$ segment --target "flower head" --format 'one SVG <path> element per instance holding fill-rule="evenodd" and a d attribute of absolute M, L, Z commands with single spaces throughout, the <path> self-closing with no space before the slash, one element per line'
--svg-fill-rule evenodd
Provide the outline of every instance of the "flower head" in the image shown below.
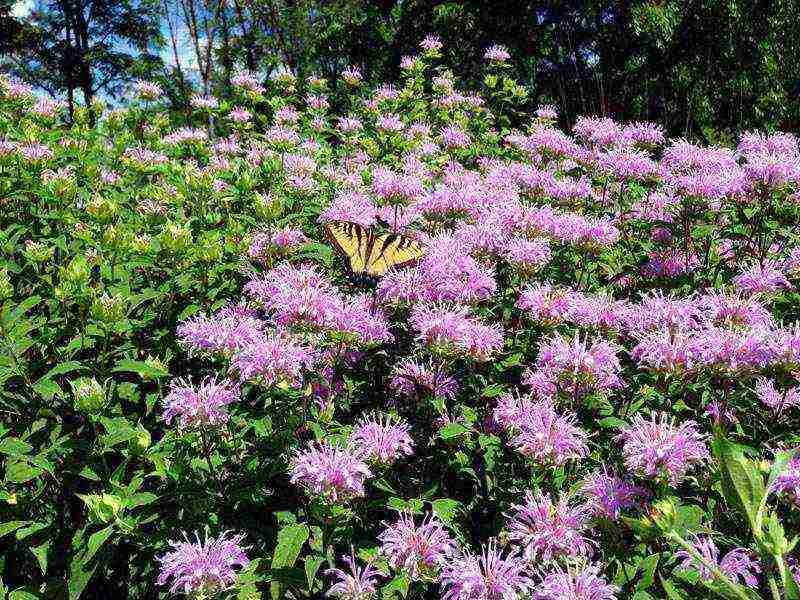
<path fill-rule="evenodd" d="M 348 567 L 349 572 L 336 568 L 326 570 L 326 574 L 336 578 L 336 583 L 329 588 L 326 595 L 338 598 L 342 600 L 369 600 L 375 596 L 378 578 L 381 574 L 370 562 L 362 567 L 358 566 L 354 553 L 349 556 L 345 556 L 344 560 Z"/>
<path fill-rule="evenodd" d="M 402 419 L 388 415 L 375 414 L 367 416 L 363 416 L 350 436 L 350 442 L 353 448 L 358 448 L 365 458 L 383 464 L 390 464 L 394 462 L 402 455 L 409 456 L 413 454 L 413 442 L 409 434 L 409 425 Z"/>
<path fill-rule="evenodd" d="M 214 595 L 232 587 L 236 581 L 236 568 L 247 567 L 250 562 L 245 552 L 246 548 L 241 545 L 245 535 L 231 535 L 226 531 L 216 538 L 210 537 L 203 541 L 195 534 L 195 543 L 187 540 L 170 542 L 173 550 L 158 558 L 161 564 L 158 585 L 165 585 L 171 580 L 170 592 L 174 594 L 180 593 L 188 595 Z"/>
<path fill-rule="evenodd" d="M 230 381 L 222 381 L 207 379 L 196 387 L 180 380 L 174 383 L 169 393 L 164 400 L 165 408 L 162 417 L 168 424 L 177 419 L 181 428 L 187 428 L 208 425 L 216 426 L 226 423 L 229 417 L 226 406 L 240 399 L 240 392 L 237 384 Z"/>
<path fill-rule="evenodd" d="M 598 565 L 592 565 L 581 569 L 564 570 L 559 568 L 546 574 L 537 588 L 534 596 L 535 600 L 614 600 L 619 590 L 616 586 L 610 584 L 600 576 Z"/>
<path fill-rule="evenodd" d="M 585 505 L 571 506 L 568 497 L 562 496 L 557 503 L 553 503 L 550 497 L 542 493 L 527 491 L 524 504 L 512 506 L 512 512 L 508 515 L 509 537 L 523 548 L 523 556 L 529 560 L 539 559 L 546 561 L 559 556 L 590 556 L 593 552 L 594 542 L 585 537 L 585 533 L 589 526 L 589 513 Z"/>
<path fill-rule="evenodd" d="M 697 570 L 704 581 L 712 581 L 715 577 L 713 570 L 717 569 L 735 581 L 741 579 L 743 583 L 752 588 L 758 588 L 758 580 L 756 574 L 761 571 L 761 566 L 748 551 L 742 548 L 736 548 L 728 552 L 720 561 L 718 548 L 710 537 L 698 537 L 693 540 L 692 544 L 702 560 L 685 550 L 680 550 L 676 553 L 676 557 L 683 560 L 680 568 Z"/>
<path fill-rule="evenodd" d="M 673 416 L 653 412 L 649 420 L 639 414 L 635 416 L 630 426 L 623 428 L 617 439 L 623 443 L 623 452 L 626 466 L 633 472 L 637 472 L 650 479 L 664 479 L 674 486 L 680 483 L 692 467 L 707 460 L 709 455 L 704 436 L 698 431 L 696 422 L 689 420 L 677 425 Z"/>
<path fill-rule="evenodd" d="M 443 589 L 442 600 L 515 600 L 524 598 L 534 587 L 533 581 L 525 574 L 527 562 L 514 551 L 504 554 L 494 539 L 483 547 L 480 556 L 468 552 L 457 555 L 445 563 L 440 579 Z"/>
<path fill-rule="evenodd" d="M 322 442 L 314 444 L 303 451 L 298 451 L 290 461 L 290 481 L 305 488 L 311 496 L 322 496 L 327 500 L 333 502 L 345 501 L 355 497 L 364 496 L 364 481 L 373 474 L 362 458 L 362 453 L 359 449 L 334 445 Z"/>
<path fill-rule="evenodd" d="M 401 513 L 394 524 L 384 523 L 385 528 L 378 538 L 382 545 L 381 552 L 388 557 L 390 565 L 396 569 L 403 569 L 407 571 L 412 580 L 424 579 L 435 575 L 446 559 L 457 552 L 457 546 L 442 524 L 432 513 L 428 513 L 420 525 L 416 525 L 412 513 Z"/>

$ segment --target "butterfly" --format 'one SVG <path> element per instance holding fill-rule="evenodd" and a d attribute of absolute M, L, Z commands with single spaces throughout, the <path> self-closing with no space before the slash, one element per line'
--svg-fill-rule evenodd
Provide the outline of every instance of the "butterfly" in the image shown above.
<path fill-rule="evenodd" d="M 353 222 L 335 221 L 326 224 L 325 229 L 327 235 L 332 243 L 348 262 L 349 267 L 354 275 L 366 275 L 372 277 L 380 277 L 393 267 L 401 268 L 417 262 L 424 254 L 424 246 L 409 236 L 397 233 L 389 233 L 377 235 L 371 230 Z"/>

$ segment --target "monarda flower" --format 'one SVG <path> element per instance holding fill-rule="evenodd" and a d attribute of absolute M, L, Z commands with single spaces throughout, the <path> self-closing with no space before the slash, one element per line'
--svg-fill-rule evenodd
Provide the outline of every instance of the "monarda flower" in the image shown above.
<path fill-rule="evenodd" d="M 506 47 L 499 45 L 494 45 L 485 50 L 484 57 L 487 61 L 499 63 L 505 62 L 511 58 L 510 54 L 506 48 Z"/>
<path fill-rule="evenodd" d="M 559 414 L 548 399 L 531 405 L 522 414 L 518 424 L 512 428 L 514 432 L 509 442 L 518 452 L 532 459 L 538 464 L 560 466 L 570 460 L 579 459 L 588 454 L 587 437 L 586 433 L 576 426 L 574 414 Z"/>
<path fill-rule="evenodd" d="M 329 323 L 332 315 L 342 305 L 339 293 L 327 277 L 316 266 L 310 265 L 295 266 L 289 263 L 282 263 L 260 277 L 253 279 L 245 285 L 245 292 L 261 303 L 265 310 L 272 315 L 277 324 L 285 326 L 306 324 L 324 327 Z"/>
<path fill-rule="evenodd" d="M 539 238 L 532 240 L 525 238 L 516 237 L 510 239 L 505 243 L 502 255 L 509 263 L 516 266 L 526 272 L 532 272 L 540 269 L 550 261 L 552 254 L 548 241 L 544 238 Z"/>
<path fill-rule="evenodd" d="M 641 415 L 636 415 L 630 426 L 623 429 L 616 439 L 623 443 L 623 453 L 626 465 L 629 470 L 650 479 L 666 481 L 675 486 L 681 482 L 691 468 L 708 460 L 709 453 L 705 443 L 705 437 L 699 432 L 697 423 L 690 420 L 677 425 L 673 416 L 653 412 L 649 420 Z"/>
<path fill-rule="evenodd" d="M 779 494 L 786 494 L 789 498 L 796 506 L 800 506 L 800 452 L 796 452 L 794 456 L 775 479 L 770 491 Z"/>
<path fill-rule="evenodd" d="M 498 546 L 495 540 L 491 540 L 488 544 L 483 546 L 481 554 L 477 555 L 468 552 L 457 555 L 444 564 L 440 579 L 442 586 L 442 600 L 513 600 L 525 598 L 534 589 L 534 582 L 525 574 L 528 563 L 513 550 L 506 554 Z"/>
<path fill-rule="evenodd" d="M 619 375 L 621 368 L 617 355 L 618 347 L 609 342 L 601 339 L 590 341 L 576 336 L 571 340 L 559 334 L 555 334 L 544 341 L 541 345 L 535 368 L 526 372 L 523 383 L 532 387 L 535 394 L 542 398 L 552 398 L 560 393 L 573 400 L 578 400 L 591 393 L 607 394 L 623 385 Z"/>
<path fill-rule="evenodd" d="M 595 516 L 615 521 L 619 518 L 623 510 L 637 507 L 643 500 L 651 495 L 647 490 L 624 480 L 617 475 L 608 473 L 604 470 L 592 473 L 584 479 L 580 492 L 585 501 L 587 509 Z"/>
<path fill-rule="evenodd" d="M 160 572 L 157 580 L 159 585 L 167 585 L 171 579 L 170 593 L 196 597 L 210 597 L 230 589 L 236 582 L 238 569 L 248 566 L 250 562 L 246 554 L 247 549 L 241 545 L 245 535 L 232 535 L 225 532 L 216 538 L 211 537 L 202 542 L 196 534 L 194 543 L 187 540 L 170 542 L 172 550 L 159 558 Z"/>
<path fill-rule="evenodd" d="M 585 506 L 570 506 L 568 497 L 562 496 L 555 505 L 550 498 L 542 493 L 527 491 L 525 497 L 525 503 L 512 506 L 512 511 L 508 516 L 509 538 L 523 548 L 523 556 L 528 560 L 541 560 L 546 562 L 556 557 L 565 556 L 569 557 L 590 556 L 594 551 L 594 542 L 585 537 L 585 533 L 589 527 L 589 512 Z"/>
<path fill-rule="evenodd" d="M 364 459 L 386 465 L 392 464 L 402 455 L 409 456 L 413 454 L 413 442 L 409 434 L 409 425 L 403 419 L 389 415 L 374 414 L 362 417 L 349 437 L 350 447 L 359 449 Z"/>
<path fill-rule="evenodd" d="M 455 554 L 459 548 L 440 521 L 432 513 L 428 513 L 419 526 L 415 525 L 414 516 L 409 513 L 401 513 L 394 524 L 383 523 L 385 528 L 378 538 L 381 543 L 381 553 L 387 557 L 391 566 L 396 569 L 404 569 L 412 580 L 429 579 L 433 578 L 447 558 Z"/>
<path fill-rule="evenodd" d="M 418 305 L 412 311 L 410 319 L 411 326 L 419 332 L 417 336 L 418 341 L 439 351 L 458 354 L 480 361 L 486 361 L 503 348 L 503 335 L 499 325 L 486 325 L 470 315 L 465 307 L 454 307 Z"/>
<path fill-rule="evenodd" d="M 244 347 L 234 354 L 231 364 L 232 369 L 238 372 L 241 381 L 255 381 L 266 386 L 284 386 L 298 388 L 302 386 L 304 372 L 311 369 L 318 357 L 316 352 L 310 348 L 285 335 L 275 334 L 266 336 L 250 345 Z"/>
<path fill-rule="evenodd" d="M 337 503 L 364 495 L 364 484 L 366 479 L 372 476 L 372 472 L 362 458 L 362 453 L 359 448 L 343 447 L 322 442 L 314 444 L 302 451 L 298 450 L 290 461 L 290 483 L 302 486 L 311 497 L 321 496 L 327 501 Z"/>
<path fill-rule="evenodd" d="M 745 270 L 733 279 L 733 283 L 740 291 L 750 294 L 773 294 L 793 288 L 782 271 L 775 265 L 768 263 L 762 265 L 756 264 Z"/>
<path fill-rule="evenodd" d="M 179 325 L 177 329 L 177 336 L 180 342 L 191 351 L 196 352 L 221 353 L 228 356 L 237 350 L 254 343 L 263 337 L 263 321 L 257 318 L 255 311 L 244 306 L 226 306 L 211 315 L 198 315 L 191 317 Z"/>
<path fill-rule="evenodd" d="M 559 568 L 546 574 L 537 587 L 533 596 L 534 600 L 615 600 L 620 589 L 610 584 L 600 576 L 600 568 L 596 565 L 591 565 L 580 569 L 572 569 L 566 570 Z"/>
<path fill-rule="evenodd" d="M 800 389 L 794 387 L 782 392 L 777 390 L 773 381 L 762 377 L 756 380 L 755 388 L 756 394 L 760 401 L 774 413 L 780 413 L 788 409 L 800 405 Z"/>
<path fill-rule="evenodd" d="M 713 581 L 716 577 L 712 569 L 717 569 L 738 583 L 739 578 L 747 586 L 751 588 L 758 588 L 757 574 L 761 572 L 761 565 L 752 557 L 751 553 L 743 548 L 736 548 L 728 552 L 720 561 L 718 548 L 710 537 L 697 537 L 693 540 L 692 544 L 702 560 L 685 550 L 680 550 L 675 554 L 676 558 L 683 559 L 680 568 L 684 570 L 696 570 L 704 581 Z"/>
<path fill-rule="evenodd" d="M 343 600 L 369 600 L 375 596 L 377 589 L 378 578 L 382 575 L 371 562 L 362 567 L 359 566 L 352 550 L 350 556 L 345 556 L 344 560 L 348 567 L 349 572 L 338 568 L 327 569 L 324 574 L 335 577 L 336 581 L 329 589 L 325 595 Z"/>
<path fill-rule="evenodd" d="M 229 381 L 220 381 L 208 379 L 195 388 L 187 382 L 179 380 L 173 384 L 168 394 L 164 400 L 164 410 L 162 417 L 168 425 L 176 418 L 181 429 L 196 427 L 209 426 L 218 426 L 227 423 L 229 416 L 227 410 L 228 405 L 240 399 L 240 390 L 236 383 Z"/>
<path fill-rule="evenodd" d="M 424 394 L 430 394 L 435 398 L 453 399 L 459 387 L 455 379 L 429 364 L 425 364 L 411 359 L 407 359 L 395 365 L 389 383 L 390 387 L 400 394 L 408 397 L 417 399 Z"/>

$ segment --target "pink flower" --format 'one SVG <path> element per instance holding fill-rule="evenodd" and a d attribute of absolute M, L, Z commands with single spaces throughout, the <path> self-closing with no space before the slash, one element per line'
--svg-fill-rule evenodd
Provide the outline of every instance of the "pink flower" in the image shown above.
<path fill-rule="evenodd" d="M 708 460 L 709 453 L 705 443 L 705 436 L 698 431 L 697 423 L 690 420 L 677 425 L 673 416 L 653 412 L 649 420 L 640 415 L 636 415 L 629 426 L 623 429 L 616 439 L 622 442 L 626 466 L 632 472 L 636 472 L 650 479 L 667 481 L 675 487 L 684 479 L 691 468 Z"/>
<path fill-rule="evenodd" d="M 314 444 L 302 451 L 298 450 L 290 461 L 290 483 L 302 486 L 311 496 L 322 496 L 326 501 L 335 502 L 346 501 L 352 498 L 363 496 L 365 480 L 373 475 L 370 469 L 363 461 L 359 450 L 348 447 L 341 447 L 323 442 Z"/>
<path fill-rule="evenodd" d="M 526 491 L 524 504 L 512 506 L 512 512 L 508 515 L 509 537 L 523 548 L 523 556 L 528 560 L 548 561 L 559 556 L 575 557 L 580 556 L 587 557 L 593 555 L 595 543 L 584 536 L 589 526 L 589 514 L 585 506 L 570 506 L 568 498 L 563 495 L 555 505 L 550 498 L 542 493 Z"/>
<path fill-rule="evenodd" d="M 447 559 L 457 552 L 458 547 L 439 520 L 431 513 L 427 514 L 419 526 L 415 525 L 414 516 L 409 513 L 401 513 L 394 524 L 383 523 L 385 528 L 378 538 L 381 543 L 381 553 L 388 557 L 390 565 L 396 569 L 404 569 L 412 580 L 428 579 L 434 576 Z"/>
<path fill-rule="evenodd" d="M 402 419 L 390 415 L 375 414 L 366 416 L 362 416 L 349 438 L 350 447 L 358 449 L 364 458 L 385 465 L 392 464 L 402 455 L 411 456 L 413 452 L 413 442 L 409 434 L 409 424 Z"/>
<path fill-rule="evenodd" d="M 457 555 L 444 564 L 440 579 L 442 586 L 442 600 L 513 600 L 523 597 L 534 588 L 534 583 L 526 574 L 527 566 L 526 561 L 513 551 L 504 555 L 494 539 L 489 541 L 488 545 L 483 546 L 481 554 L 477 555 L 468 552 Z"/>

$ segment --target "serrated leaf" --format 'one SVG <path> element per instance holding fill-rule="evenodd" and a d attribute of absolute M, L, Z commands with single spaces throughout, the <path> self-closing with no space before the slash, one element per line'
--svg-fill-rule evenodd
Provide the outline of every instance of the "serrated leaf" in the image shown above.
<path fill-rule="evenodd" d="M 11 521 L 4 523 L 0 524 L 0 538 L 11 533 L 30 523 L 30 521 Z"/>
<path fill-rule="evenodd" d="M 307 556 L 304 562 L 308 592 L 313 593 L 313 585 L 318 571 L 325 559 L 321 556 L 317 555 Z"/>
<path fill-rule="evenodd" d="M 0 440 L 0 453 L 17 457 L 30 453 L 33 448 L 30 444 L 14 437 L 8 437 Z"/>
<path fill-rule="evenodd" d="M 94 557 L 97 552 L 108 539 L 113 532 L 113 525 L 109 525 L 103 529 L 93 534 L 89 537 L 83 557 L 83 562 L 89 562 Z"/>
<path fill-rule="evenodd" d="M 292 567 L 296 561 L 303 546 L 310 534 L 308 526 L 304 524 L 293 524 L 283 527 L 278 534 L 277 545 L 273 554 L 272 569 L 279 569 L 287 567 Z"/>
<path fill-rule="evenodd" d="M 24 483 L 37 477 L 44 472 L 44 469 L 31 465 L 28 461 L 22 460 L 14 460 L 8 462 L 6 467 L 5 480 L 12 483 Z"/>
<path fill-rule="evenodd" d="M 462 507 L 462 503 L 453 499 L 436 499 L 431 502 L 433 511 L 440 520 L 447 525 L 452 527 L 454 523 L 454 518 L 456 514 Z"/>
<path fill-rule="evenodd" d="M 454 438 L 459 436 L 468 431 L 464 426 L 458 423 L 451 423 L 446 425 L 439 430 L 439 437 L 446 440 Z"/>
<path fill-rule="evenodd" d="M 118 362 L 112 372 L 132 372 L 137 374 L 144 379 L 157 379 L 168 375 L 168 371 L 143 361 L 139 361 L 128 359 L 123 359 Z"/>

